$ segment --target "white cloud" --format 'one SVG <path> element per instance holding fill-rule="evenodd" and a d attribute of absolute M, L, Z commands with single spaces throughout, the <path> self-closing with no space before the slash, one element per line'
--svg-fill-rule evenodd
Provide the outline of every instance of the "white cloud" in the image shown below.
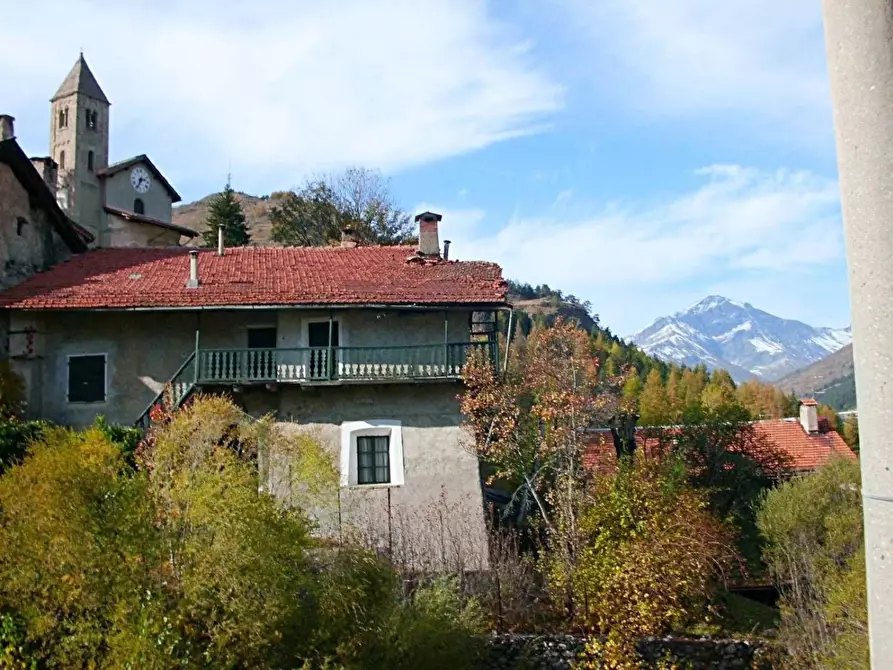
<path fill-rule="evenodd" d="M 593 55 L 587 74 L 602 91 L 650 116 L 682 117 L 709 114 L 729 114 L 730 128 L 755 121 L 764 133 L 795 136 L 808 140 L 831 137 L 830 103 L 825 68 L 820 3 L 810 0 L 602 0 L 564 0 L 572 25 Z"/>
<path fill-rule="evenodd" d="M 643 326 L 648 319 L 673 311 L 704 296 L 709 286 L 721 281 L 741 286 L 754 279 L 775 284 L 791 297 L 791 280 L 834 265 L 843 255 L 837 182 L 803 171 L 780 170 L 772 172 L 726 164 L 697 171 L 705 182 L 697 189 L 645 207 L 612 204 L 590 215 L 570 219 L 516 217 L 496 228 L 479 210 L 444 211 L 443 227 L 449 230 L 455 252 L 463 258 L 493 259 L 503 265 L 505 276 L 533 283 L 546 283 L 592 301 L 610 325 L 633 329 Z"/>
<path fill-rule="evenodd" d="M 169 0 L 137 4 L 82 0 L 55 1 L 50 8 L 41 3 L 17 3 L 5 8 L 0 30 L 0 89 L 5 90 L 4 106 L 24 124 L 47 128 L 48 100 L 83 46 L 87 60 L 113 104 L 113 158 L 127 155 L 119 152 L 148 152 L 164 167 L 176 162 L 175 177 L 193 180 L 202 169 L 223 172 L 229 162 L 237 176 L 255 182 L 267 177 L 283 188 L 297 183 L 305 172 L 356 164 L 393 170 L 471 151 L 505 139 L 537 131 L 561 105 L 562 90 L 534 65 L 531 45 L 497 22 L 476 0 L 379 0 L 343 0 L 335 5 L 307 1 L 270 0 L 180 3 Z"/>

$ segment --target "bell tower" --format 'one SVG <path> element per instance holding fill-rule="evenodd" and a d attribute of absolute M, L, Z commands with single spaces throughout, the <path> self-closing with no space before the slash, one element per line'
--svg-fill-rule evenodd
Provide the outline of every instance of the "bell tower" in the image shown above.
<path fill-rule="evenodd" d="M 50 152 L 58 167 L 57 199 L 62 207 L 73 220 L 89 230 L 98 239 L 103 218 L 103 193 L 97 173 L 108 165 L 109 142 L 109 102 L 81 54 L 71 70 L 51 100 Z"/>

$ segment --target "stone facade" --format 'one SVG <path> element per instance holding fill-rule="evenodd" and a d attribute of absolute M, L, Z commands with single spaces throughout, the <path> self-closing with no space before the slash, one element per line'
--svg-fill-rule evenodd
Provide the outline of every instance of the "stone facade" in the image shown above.
<path fill-rule="evenodd" d="M 50 154 L 59 166 L 57 193 L 58 200 L 70 217 L 86 228 L 99 240 L 102 232 L 100 223 L 103 218 L 102 208 L 104 203 L 101 183 L 97 173 L 108 165 L 109 153 L 109 102 L 77 89 L 61 88 L 51 103 L 50 134 Z M 81 58 L 75 67 L 87 67 Z"/>
<path fill-rule="evenodd" d="M 130 171 L 139 164 L 153 177 L 161 175 L 145 155 L 110 165 L 109 160 L 110 130 L 110 103 L 81 55 L 51 101 L 49 155 L 59 167 L 53 186 L 58 202 L 69 216 L 94 236 L 93 246 L 131 246 L 145 239 L 152 245 L 164 244 L 178 245 L 181 237 L 163 229 L 146 231 L 147 224 L 125 219 L 110 220 L 105 210 L 106 206 L 144 215 L 169 224 L 172 218 L 172 204 L 180 198 L 163 178 L 153 179 L 147 192 L 139 193 L 130 183 Z M 114 169 L 126 163 L 126 169 Z M 131 235 L 129 228 L 136 228 Z"/>
<path fill-rule="evenodd" d="M 478 460 L 466 448 L 458 397 L 462 386 L 455 380 L 408 382 L 307 385 L 251 385 L 203 388 L 207 392 L 228 392 L 252 416 L 274 415 L 286 431 L 311 431 L 325 443 L 342 474 L 338 509 L 314 510 L 323 532 L 335 536 L 353 533 L 409 568 L 487 567 L 487 541 Z M 250 329 L 275 327 L 278 348 L 308 347 L 310 324 L 329 321 L 330 310 L 256 309 L 221 311 L 65 312 L 13 312 L 10 343 L 12 364 L 26 379 L 29 413 L 64 425 L 85 426 L 100 414 L 115 423 L 132 425 L 194 350 L 197 330 L 202 349 L 246 348 Z M 370 347 L 441 343 L 447 333 L 452 343 L 469 340 L 470 311 L 331 310 L 332 319 L 338 324 L 341 346 Z M 386 435 L 400 450 L 391 454 L 392 479 L 389 485 L 358 485 L 349 473 L 356 470 L 357 435 Z M 95 403 L 67 402 L 69 356 L 104 354 L 106 362 L 106 401 Z M 281 474 L 270 470 L 270 481 L 279 481 Z"/>
<path fill-rule="evenodd" d="M 9 166 L 0 163 L 0 289 L 5 289 L 21 282 L 37 272 L 45 270 L 70 256 L 71 251 L 55 231 L 46 211 L 38 206 L 25 188 L 18 180 Z"/>

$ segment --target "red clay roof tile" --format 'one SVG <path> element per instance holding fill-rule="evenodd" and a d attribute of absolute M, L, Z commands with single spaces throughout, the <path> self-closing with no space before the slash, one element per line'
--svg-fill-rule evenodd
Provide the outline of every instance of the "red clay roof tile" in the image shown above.
<path fill-rule="evenodd" d="M 505 304 L 507 287 L 497 263 L 462 261 L 407 260 L 415 254 L 414 247 L 300 248 L 245 247 L 227 249 L 221 258 L 214 249 L 198 250 L 198 272 L 201 285 L 197 288 L 186 288 L 189 271 L 188 248 L 118 248 L 100 249 L 81 254 L 0 294 L 0 307 L 11 309 L 98 309 L 212 307 L 267 305 L 361 305 L 365 304 L 418 305 L 468 304 L 494 306 Z"/>
<path fill-rule="evenodd" d="M 833 453 L 855 461 L 857 457 L 837 432 L 832 430 L 825 432 L 807 433 L 797 419 L 779 419 L 753 423 L 756 433 L 765 437 L 791 459 L 790 466 L 795 470 L 802 471 L 815 469 L 827 463 Z M 592 433 L 583 460 L 587 467 L 602 470 L 609 467 L 614 462 L 615 454 L 611 433 L 607 430 L 600 430 Z M 640 427 L 636 432 L 637 449 L 641 451 L 647 445 L 654 446 L 653 441 L 647 441 L 644 431 Z M 673 431 L 672 426 L 666 429 Z"/>

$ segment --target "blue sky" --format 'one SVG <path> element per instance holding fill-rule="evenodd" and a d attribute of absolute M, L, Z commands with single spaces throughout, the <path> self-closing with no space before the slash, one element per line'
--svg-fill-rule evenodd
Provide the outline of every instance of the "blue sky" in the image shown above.
<path fill-rule="evenodd" d="M 713 292 L 813 325 L 848 326 L 849 305 L 819 0 L 514 0 L 341 0 L 337 3 L 279 0 L 124 3 L 100 0 L 51 0 L 5 8 L 0 33 L 2 112 L 15 115 L 19 140 L 31 154 L 47 153 L 50 97 L 82 49 L 112 105 L 111 159 L 147 153 L 188 201 L 219 189 L 232 171 L 234 188 L 256 194 L 296 187 L 310 174 L 355 165 L 382 169 L 390 178 L 398 200 L 413 212 L 429 208 L 443 213 L 442 236 L 452 240 L 454 257 L 499 261 L 508 277 L 557 287 L 591 301 L 605 324 L 626 335 Z"/>

